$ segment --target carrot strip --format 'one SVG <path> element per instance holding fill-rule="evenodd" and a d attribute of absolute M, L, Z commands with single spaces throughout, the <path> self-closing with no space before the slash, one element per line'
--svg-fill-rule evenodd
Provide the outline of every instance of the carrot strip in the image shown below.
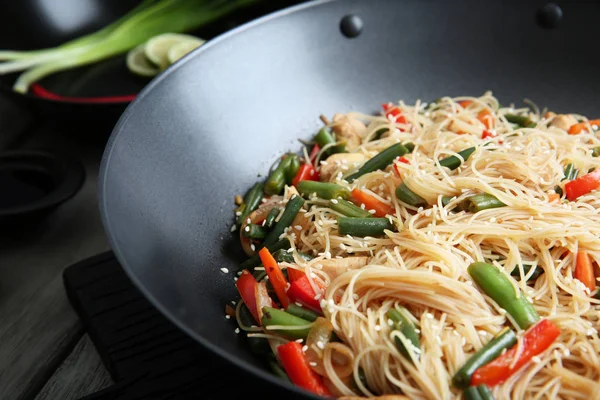
<path fill-rule="evenodd" d="M 560 200 L 560 195 L 556 193 L 551 193 L 553 194 L 549 194 L 548 198 L 548 202 L 551 203 L 552 203 L 556 202 Z"/>
<path fill-rule="evenodd" d="M 594 119 L 596 120 L 585 121 L 587 122 L 582 122 L 574 124 L 569 128 L 568 133 L 571 134 L 578 134 L 582 132 L 589 125 L 595 125 L 600 126 L 600 119 Z"/>
<path fill-rule="evenodd" d="M 289 301 L 286 292 L 288 283 L 281 269 L 276 261 L 271 254 L 267 247 L 263 247 L 259 252 L 259 256 L 266 270 L 268 277 L 279 300 L 281 304 L 285 308 L 287 308 Z"/>
<path fill-rule="evenodd" d="M 491 111 L 487 109 L 484 109 L 478 113 L 477 119 L 485 125 L 487 129 L 491 129 L 494 125 L 494 122 Z"/>
<path fill-rule="evenodd" d="M 592 263 L 587 251 L 583 250 L 579 250 L 577 253 L 576 262 L 576 267 L 574 273 L 574 277 L 584 284 L 591 292 L 596 288 L 594 272 Z"/>
<path fill-rule="evenodd" d="M 396 210 L 389 205 L 380 201 L 380 200 L 356 188 L 351 191 L 351 197 L 357 205 L 364 204 L 367 210 L 375 209 L 375 216 L 380 217 L 384 217 L 387 215 L 394 215 Z"/>

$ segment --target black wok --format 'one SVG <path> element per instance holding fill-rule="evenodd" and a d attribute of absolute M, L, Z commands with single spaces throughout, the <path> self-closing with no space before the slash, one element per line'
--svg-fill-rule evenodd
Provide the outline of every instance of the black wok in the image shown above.
<path fill-rule="evenodd" d="M 192 54 L 150 84 L 127 109 L 110 138 L 102 164 L 100 191 L 102 215 L 113 249 L 132 280 L 159 309 L 188 334 L 223 357 L 269 381 L 285 385 L 262 368 L 261 362 L 252 356 L 242 336 L 234 333 L 235 323 L 224 318 L 224 305 L 237 297 L 232 273 L 222 274 L 221 266 L 235 272 L 242 257 L 236 238 L 229 230 L 233 221 L 233 194 L 243 193 L 283 151 L 299 149 L 297 138 L 309 138 L 319 127 L 318 115 L 355 110 L 376 112 L 382 102 L 421 98 L 427 101 L 443 95 L 481 94 L 489 88 L 505 104 L 528 98 L 560 112 L 576 111 L 596 117 L 600 116 L 598 67 L 600 54 L 594 47 L 600 40 L 600 31 L 594 28 L 600 8 L 600 2 L 564 2 L 562 19 L 548 7 L 541 27 L 538 12 L 546 3 L 538 1 L 415 1 L 347 0 L 315 2 L 277 13 L 227 33 Z M 340 21 L 350 13 L 360 18 L 364 26 L 359 36 L 350 39 L 340 32 Z"/>

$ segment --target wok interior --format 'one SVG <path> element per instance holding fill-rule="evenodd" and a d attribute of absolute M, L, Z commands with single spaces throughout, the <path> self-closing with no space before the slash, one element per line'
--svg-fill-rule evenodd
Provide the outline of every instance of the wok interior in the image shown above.
<path fill-rule="evenodd" d="M 319 127 L 318 115 L 350 111 L 376 112 L 382 102 L 421 99 L 428 101 L 444 95 L 478 95 L 489 89 L 505 104 L 527 98 L 555 110 L 599 116 L 597 99 L 600 83 L 596 73 L 600 55 L 592 50 L 600 34 L 588 28 L 599 6 L 591 3 L 569 4 L 563 7 L 565 17 L 558 29 L 544 30 L 535 24 L 535 12 L 542 3 L 436 2 L 353 0 L 317 3 L 252 25 L 209 44 L 155 80 L 124 113 L 111 138 L 103 160 L 100 191 L 101 205 L 107 232 L 119 260 L 134 281 L 164 313 L 195 338 L 237 362 L 261 365 L 251 354 L 242 335 L 235 334 L 235 322 L 224 318 L 224 305 L 237 298 L 233 278 L 243 257 L 236 233 L 231 233 L 235 194 L 243 194 L 283 151 L 300 149 L 298 138 L 308 139 Z M 339 21 L 347 14 L 359 15 L 365 26 L 359 37 L 349 39 L 340 34 Z M 230 274 L 221 273 L 221 267 L 229 268 Z"/>

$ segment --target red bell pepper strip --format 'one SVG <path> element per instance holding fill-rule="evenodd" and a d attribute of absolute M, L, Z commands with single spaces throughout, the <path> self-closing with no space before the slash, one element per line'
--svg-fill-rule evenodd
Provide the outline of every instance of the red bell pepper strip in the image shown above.
<path fill-rule="evenodd" d="M 352 198 L 357 205 L 364 204 L 367 210 L 375 209 L 375 216 L 380 217 L 384 217 L 387 215 L 395 215 L 395 209 L 389 205 L 380 201 L 380 200 L 356 188 L 352 190 L 351 195 Z"/>
<path fill-rule="evenodd" d="M 586 194 L 592 191 L 600 186 L 600 169 L 597 169 L 592 172 L 582 176 L 574 180 L 570 181 L 565 184 L 565 192 L 567 200 L 574 200 L 581 196 Z"/>
<path fill-rule="evenodd" d="M 388 119 L 389 119 L 393 122 L 400 123 L 406 123 L 406 119 L 405 118 L 402 114 L 401 110 L 396 106 L 391 103 L 386 103 L 388 104 L 382 104 L 382 107 L 385 114 Z"/>
<path fill-rule="evenodd" d="M 293 384 L 320 396 L 331 396 L 330 392 L 324 384 L 322 378 L 315 372 L 310 367 L 307 360 L 302 351 L 302 345 L 294 341 L 277 346 L 278 355 L 285 371 Z"/>
<path fill-rule="evenodd" d="M 97 104 L 120 103 L 128 103 L 133 101 L 137 95 L 134 94 L 130 95 L 114 96 L 92 97 L 79 97 L 63 96 L 52 92 L 35 82 L 31 87 L 31 93 L 36 96 L 42 98 L 55 101 L 77 103 Z"/>
<path fill-rule="evenodd" d="M 307 180 L 318 181 L 320 178 L 318 173 L 313 165 L 308 163 L 305 163 L 299 168 L 297 173 L 293 179 L 291 183 L 295 186 L 301 181 Z"/>
<path fill-rule="evenodd" d="M 473 374 L 470 382 L 471 386 L 477 386 L 483 384 L 490 386 L 494 386 L 503 382 L 533 358 L 544 351 L 556 340 L 560 333 L 559 328 L 547 319 L 543 319 L 527 331 L 523 337 L 522 350 L 514 366 L 511 369 L 511 365 L 517 355 L 517 350 L 518 344 L 514 346 L 503 355 L 476 370 Z"/>
<path fill-rule="evenodd" d="M 582 250 L 578 250 L 576 260 L 576 267 L 574 273 L 574 278 L 579 280 L 582 284 L 583 283 L 592 293 L 596 287 L 595 280 L 593 265 L 591 261 L 590 257 L 586 251 Z"/>
<path fill-rule="evenodd" d="M 260 324 L 260 320 L 257 308 L 256 297 L 255 290 L 258 283 L 252 274 L 248 270 L 244 270 L 241 275 L 236 282 L 236 286 L 240 294 L 243 301 L 248 308 L 257 323 Z"/>
<path fill-rule="evenodd" d="M 275 292 L 281 304 L 286 309 L 289 303 L 289 302 L 286 290 L 288 283 L 283 273 L 278 264 L 266 246 L 259 251 L 259 256 L 263 264 Z"/>
<path fill-rule="evenodd" d="M 495 135 L 491 132 L 488 130 L 484 130 L 482 134 L 482 139 L 491 138 L 493 138 L 497 135 Z"/>
<path fill-rule="evenodd" d="M 290 301 L 297 302 L 301 304 L 305 307 L 322 315 L 322 311 L 319 300 L 315 298 L 316 294 L 308 279 L 309 278 L 305 275 L 292 282 L 287 292 L 287 295 Z"/>
<path fill-rule="evenodd" d="M 312 149 L 309 155 L 309 159 L 312 164 L 314 164 L 315 161 L 317 156 L 320 151 L 321 150 L 319 145 L 317 144 L 315 144 Z"/>
<path fill-rule="evenodd" d="M 288 268 L 287 270 L 289 281 L 292 283 L 299 279 L 300 279 L 303 277 L 305 277 L 305 273 L 297 269 L 292 268 Z"/>

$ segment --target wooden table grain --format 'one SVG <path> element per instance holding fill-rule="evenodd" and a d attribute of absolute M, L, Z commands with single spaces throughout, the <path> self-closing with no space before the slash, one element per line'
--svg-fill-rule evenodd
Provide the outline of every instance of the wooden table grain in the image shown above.
<path fill-rule="evenodd" d="M 7 138 L 19 137 L 18 148 L 41 148 L 61 151 L 78 156 L 87 170 L 85 182 L 79 193 L 61 206 L 44 221 L 27 228 L 2 232 L 0 236 L 0 398 L 13 400 L 30 399 L 55 399 L 72 400 L 111 385 L 111 381 L 67 299 L 62 280 L 63 270 L 69 265 L 109 249 L 97 208 L 96 191 L 98 168 L 108 131 L 89 136 L 89 132 L 72 132 L 50 125 L 33 126 L 23 123 L 27 115 L 16 112 L 0 98 L 0 138 L 0 151 L 13 142 Z"/>

